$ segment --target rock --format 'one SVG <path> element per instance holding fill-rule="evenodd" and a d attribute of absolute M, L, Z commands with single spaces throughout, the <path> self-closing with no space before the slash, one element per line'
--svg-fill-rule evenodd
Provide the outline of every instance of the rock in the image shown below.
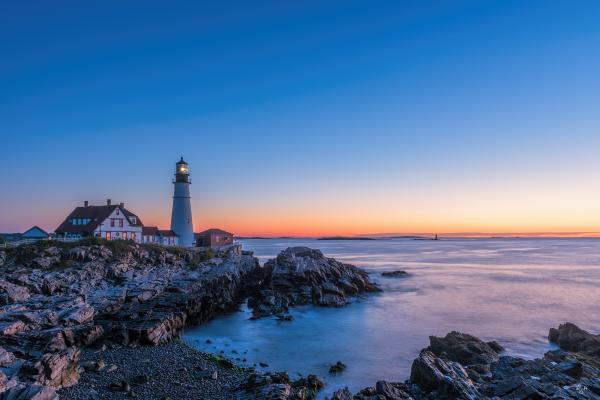
<path fill-rule="evenodd" d="M 494 342 L 486 343 L 474 336 L 454 331 L 449 333 L 443 338 L 431 336 L 429 349 L 438 357 L 443 357 L 449 360 L 457 362 L 465 366 L 477 364 L 489 364 L 498 359 L 498 353 L 504 350 L 500 345 Z"/>
<path fill-rule="evenodd" d="M 346 369 L 346 365 L 343 363 L 339 361 L 337 361 L 335 365 L 330 366 L 329 371 L 330 374 L 337 374 L 342 372 Z"/>
<path fill-rule="evenodd" d="M 382 396 L 386 399 L 393 400 L 408 400 L 413 398 L 403 390 L 401 384 L 394 384 L 384 381 L 378 381 L 376 384 L 376 394 Z"/>
<path fill-rule="evenodd" d="M 582 376 L 583 372 L 583 365 L 581 362 L 573 360 L 567 360 L 558 364 L 556 367 L 557 370 L 573 377 L 578 377 Z"/>
<path fill-rule="evenodd" d="M 15 362 L 16 358 L 14 354 L 5 350 L 4 348 L 0 347 L 0 367 L 5 367 Z"/>
<path fill-rule="evenodd" d="M 397 270 L 395 271 L 386 271 L 381 273 L 382 278 L 383 277 L 396 278 L 400 278 L 409 276 L 409 274 L 405 271 L 401 270 Z"/>
<path fill-rule="evenodd" d="M 303 304 L 311 304 L 330 307 L 342 307 L 349 302 L 348 296 L 352 296 L 360 293 L 380 291 L 378 287 L 370 281 L 367 273 L 357 267 L 339 262 L 334 259 L 325 257 L 320 251 L 304 247 L 290 247 L 283 251 L 274 259 L 267 262 L 261 272 L 262 276 L 257 285 L 259 287 L 250 296 L 248 304 L 253 310 L 253 317 L 258 318 L 269 315 L 285 314 L 291 306 Z"/>
<path fill-rule="evenodd" d="M 100 360 L 98 361 L 89 361 L 85 363 L 82 364 L 82 367 L 87 371 L 99 372 L 100 371 L 105 368 L 105 364 L 104 361 Z"/>
<path fill-rule="evenodd" d="M 108 373 L 110 373 L 115 371 L 119 368 L 116 365 L 112 364 L 107 370 Z"/>
<path fill-rule="evenodd" d="M 3 279 L 0 279 L 0 305 L 4 305 L 18 303 L 25 301 L 30 298 L 30 293 L 28 288 L 7 281 Z"/>
<path fill-rule="evenodd" d="M 29 384 L 25 385 L 23 384 L 12 388 L 3 393 L 1 397 L 4 400 L 58 400 L 59 398 L 54 389 L 49 387 L 43 386 L 36 384 Z"/>
<path fill-rule="evenodd" d="M 347 386 L 346 388 L 337 390 L 333 393 L 332 400 L 353 400 L 354 396 L 353 395 L 348 389 Z"/>
<path fill-rule="evenodd" d="M 560 324 L 559 329 L 553 328 L 550 329 L 548 337 L 550 341 L 558 344 L 561 349 L 577 352 L 585 352 L 600 356 L 600 335 L 593 335 L 571 323 Z"/>
<path fill-rule="evenodd" d="M 150 377 L 147 375 L 142 374 L 142 375 L 135 376 L 132 382 L 135 384 L 140 385 L 146 384 L 146 383 L 150 381 Z"/>
<path fill-rule="evenodd" d="M 474 383 L 469 377 L 464 367 L 457 362 L 444 360 L 438 357 L 431 350 L 422 350 L 418 358 L 414 360 L 411 369 L 410 381 L 418 385 L 425 391 L 436 391 L 445 396 L 464 399 L 473 400 L 481 398 L 481 394 L 478 391 Z"/>
<path fill-rule="evenodd" d="M 190 264 L 195 257 L 192 250 L 164 248 L 159 251 L 135 244 L 127 244 L 124 249 L 114 253 L 102 245 L 63 247 L 20 246 L 2 253 L 6 256 L 0 281 L 0 333 L 3 345 L 0 351 L 0 363 L 11 369 L 13 375 L 5 380 L 4 386 L 11 384 L 11 397 L 37 390 L 30 383 L 43 385 L 53 389 L 73 385 L 79 378 L 79 370 L 116 372 L 117 366 L 106 368 L 103 363 L 78 365 L 80 348 L 95 343 L 116 345 L 155 345 L 168 342 L 179 336 L 187 323 L 201 323 L 217 315 L 236 309 L 240 298 L 249 292 L 249 285 L 256 285 L 251 277 L 259 270 L 258 261 L 253 256 L 236 252 L 221 252 L 217 258 L 204 262 Z M 50 393 L 49 389 L 40 389 L 39 393 Z M 221 365 L 226 367 L 230 361 L 223 361 Z"/>
<path fill-rule="evenodd" d="M 200 378 L 207 379 L 217 380 L 218 378 L 218 373 L 215 369 L 214 371 L 202 371 L 199 375 Z"/>
<path fill-rule="evenodd" d="M 294 386 L 306 387 L 307 388 L 315 392 L 320 390 L 324 387 L 324 383 L 315 375 L 313 374 L 309 374 L 306 378 L 302 378 L 295 382 L 294 381 Z"/>
<path fill-rule="evenodd" d="M 293 316 L 290 314 L 285 315 L 281 314 L 282 315 L 277 315 L 277 320 L 280 321 L 284 322 L 288 322 L 293 320 Z"/>

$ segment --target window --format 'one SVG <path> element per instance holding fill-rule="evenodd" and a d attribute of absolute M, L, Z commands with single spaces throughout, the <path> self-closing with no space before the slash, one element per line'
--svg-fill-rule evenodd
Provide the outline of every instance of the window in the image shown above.
<path fill-rule="evenodd" d="M 110 225 L 111 227 L 115 227 L 115 219 L 111 219 L 110 221 Z"/>
<path fill-rule="evenodd" d="M 117 220 L 119 221 L 119 227 L 123 227 L 123 219 L 122 219 Z"/>
<path fill-rule="evenodd" d="M 137 224 L 137 221 L 135 217 L 130 217 L 131 224 L 135 224 L 133 225 Z"/>
<path fill-rule="evenodd" d="M 131 240 L 135 241 L 136 239 L 136 234 L 137 233 L 133 232 L 131 234 Z"/>
<path fill-rule="evenodd" d="M 118 207 L 116 210 L 116 215 L 120 215 L 120 210 Z"/>
<path fill-rule="evenodd" d="M 107 241 L 111 240 L 111 236 L 110 232 L 106 232 L 105 237 L 105 238 Z"/>
<path fill-rule="evenodd" d="M 127 240 L 127 232 L 123 232 L 122 237 L 123 240 Z"/>

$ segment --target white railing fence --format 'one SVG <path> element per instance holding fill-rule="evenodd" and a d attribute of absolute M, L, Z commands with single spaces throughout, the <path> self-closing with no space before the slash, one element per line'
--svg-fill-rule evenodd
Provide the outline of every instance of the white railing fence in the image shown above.
<path fill-rule="evenodd" d="M 82 239 L 78 238 L 57 237 L 52 238 L 42 239 L 22 239 L 15 241 L 11 241 L 4 243 L 0 244 L 0 248 L 17 247 L 22 245 L 31 244 L 35 243 L 39 241 L 45 241 L 49 240 L 61 242 L 76 242 Z"/>

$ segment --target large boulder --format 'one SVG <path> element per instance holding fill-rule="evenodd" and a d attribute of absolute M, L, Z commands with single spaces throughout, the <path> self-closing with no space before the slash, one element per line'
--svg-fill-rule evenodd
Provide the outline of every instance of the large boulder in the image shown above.
<path fill-rule="evenodd" d="M 442 359 L 429 350 L 423 350 L 413 362 L 411 369 L 410 381 L 418 385 L 425 391 L 435 391 L 446 397 L 458 399 L 476 400 L 482 397 L 475 384 L 470 378 L 467 372 L 463 366 L 457 362 Z"/>
<path fill-rule="evenodd" d="M 304 304 L 312 304 L 331 307 L 340 307 L 346 305 L 349 301 L 348 297 L 367 292 L 373 292 L 381 290 L 370 281 L 367 273 L 353 265 L 342 263 L 332 258 L 325 257 L 321 251 L 304 247 L 290 247 L 283 251 L 275 258 L 265 263 L 263 270 L 263 279 L 261 285 L 250 297 L 249 306 L 253 308 L 254 316 L 258 317 L 285 312 L 289 306 Z"/>
<path fill-rule="evenodd" d="M 590 354 L 600 355 L 600 335 L 593 335 L 571 323 L 568 322 L 560 325 L 558 328 L 551 328 L 548 337 L 550 341 L 559 345 L 561 349 L 569 351 L 592 353 Z"/>
<path fill-rule="evenodd" d="M 430 336 L 430 344 L 429 348 L 436 356 L 443 357 L 449 360 L 458 362 L 465 366 L 484 364 L 489 364 L 498 359 L 498 354 L 505 349 L 496 342 L 485 342 L 476 337 L 471 335 L 454 331 L 449 333 L 444 337 L 440 337 Z"/>

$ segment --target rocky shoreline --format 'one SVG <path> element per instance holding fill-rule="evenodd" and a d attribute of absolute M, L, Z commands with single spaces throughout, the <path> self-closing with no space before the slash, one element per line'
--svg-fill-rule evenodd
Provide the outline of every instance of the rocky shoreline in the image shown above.
<path fill-rule="evenodd" d="M 185 326 L 196 324 L 237 309 L 242 299 L 248 299 L 255 319 L 273 314 L 285 320 L 288 308 L 300 304 L 333 307 L 346 305 L 351 297 L 378 291 L 364 271 L 324 256 L 320 251 L 302 247 L 288 248 L 262 267 L 253 255 L 238 248 L 214 255 L 190 250 L 116 242 L 98 242 L 69 245 L 48 242 L 0 252 L 0 400 L 113 399 L 137 397 L 147 399 L 264 399 L 311 400 L 324 384 L 313 374 L 292 382 L 286 373 L 265 373 L 239 367 L 222 356 L 199 352 L 178 340 Z M 337 400 L 538 399 L 600 399 L 600 338 L 567 323 L 549 331 L 549 339 L 561 349 L 547 352 L 541 359 L 525 360 L 504 355 L 502 346 L 494 342 L 486 342 L 467 334 L 452 332 L 444 337 L 430 337 L 430 346 L 422 350 L 412 365 L 410 378 L 404 382 L 380 382 L 355 394 L 339 389 L 332 397 Z M 344 371 L 345 365 L 339 361 L 334 372 Z"/>
<path fill-rule="evenodd" d="M 324 257 L 320 252 L 304 248 L 287 249 L 278 259 L 286 260 L 286 273 L 276 267 L 261 267 L 252 253 L 244 252 L 238 247 L 214 255 L 197 251 L 120 241 L 91 240 L 75 244 L 46 242 L 0 251 L 0 399 L 56 399 L 56 390 L 76 385 L 83 371 L 80 359 L 88 356 L 90 348 L 110 349 L 141 346 L 161 346 L 179 338 L 185 326 L 199 324 L 214 317 L 238 309 L 241 300 L 249 297 L 252 304 L 264 304 L 253 299 L 264 298 L 267 291 L 279 299 L 289 299 L 285 307 L 311 301 L 320 306 L 340 306 L 346 304 L 349 296 L 376 289 L 362 270 Z M 295 384 L 290 393 L 313 391 L 301 383 L 294 383 L 280 374 L 267 379 L 255 377 L 248 389 L 269 384 Z M 274 309 L 256 316 L 274 314 Z M 309 387 L 314 386 L 316 380 L 310 379 Z M 278 285 L 287 278 L 287 286 Z M 137 369 L 135 363 L 126 368 Z"/>

